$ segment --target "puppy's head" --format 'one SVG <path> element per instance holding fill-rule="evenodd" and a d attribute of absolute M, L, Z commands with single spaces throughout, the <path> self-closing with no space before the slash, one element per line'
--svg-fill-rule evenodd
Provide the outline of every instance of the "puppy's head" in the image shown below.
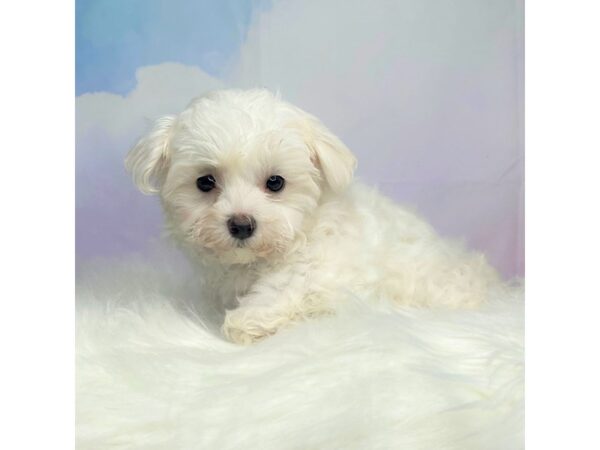
<path fill-rule="evenodd" d="M 170 116 L 159 119 L 151 132 L 137 143 L 127 156 L 126 164 L 139 188 L 146 193 L 159 193 L 164 207 L 171 232 L 187 246 L 202 254 L 210 254 L 226 264 L 241 264 L 283 255 L 294 248 L 294 244 L 301 241 L 324 192 L 339 193 L 346 189 L 352 178 L 356 160 L 343 143 L 323 126 L 316 118 L 277 98 L 266 90 L 223 90 L 196 99 L 178 116 Z"/>

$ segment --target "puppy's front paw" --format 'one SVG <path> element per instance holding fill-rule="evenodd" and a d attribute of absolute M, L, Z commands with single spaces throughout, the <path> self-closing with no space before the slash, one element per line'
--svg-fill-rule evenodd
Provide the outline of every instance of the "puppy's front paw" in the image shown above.
<path fill-rule="evenodd" d="M 232 342 L 243 345 L 248 345 L 263 339 L 275 333 L 283 323 L 283 319 L 276 320 L 273 315 L 261 308 L 247 307 L 241 307 L 234 310 L 227 311 L 222 328 L 223 334 Z"/>

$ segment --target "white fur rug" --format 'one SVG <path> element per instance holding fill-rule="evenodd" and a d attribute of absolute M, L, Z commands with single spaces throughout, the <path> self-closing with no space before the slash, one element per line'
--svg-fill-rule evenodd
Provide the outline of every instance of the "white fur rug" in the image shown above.
<path fill-rule="evenodd" d="M 353 302 L 339 315 L 304 323 L 246 349 L 226 342 L 212 331 L 219 319 L 217 310 L 198 301 L 203 296 L 177 264 L 151 269 L 147 265 L 131 262 L 110 269 L 90 268 L 79 275 L 77 298 L 77 448 L 81 449 L 309 449 L 511 450 L 523 448 L 523 310 L 521 290 L 517 287 L 480 311 L 425 311 L 397 312 Z"/>

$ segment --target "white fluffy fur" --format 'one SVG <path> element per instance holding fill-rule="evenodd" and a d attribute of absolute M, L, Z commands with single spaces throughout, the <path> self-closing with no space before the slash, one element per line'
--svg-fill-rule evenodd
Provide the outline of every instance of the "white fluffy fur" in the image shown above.
<path fill-rule="evenodd" d="M 345 145 L 315 118 L 264 90 L 226 90 L 214 92 L 194 100 L 182 114 L 159 119 L 153 130 L 134 147 L 128 156 L 127 164 L 142 192 L 160 194 L 170 232 L 198 265 L 198 274 L 204 278 L 204 300 L 217 299 L 229 308 L 222 327 L 227 337 L 237 343 L 250 343 L 272 334 L 293 322 L 334 312 L 352 295 L 375 302 L 387 301 L 396 305 L 420 307 L 470 308 L 483 303 L 498 283 L 498 276 L 481 254 L 471 253 L 454 243 L 441 239 L 427 223 L 413 213 L 396 205 L 373 190 L 352 181 L 355 159 Z M 254 235 L 242 244 L 230 236 L 226 224 L 229 217 L 240 214 L 255 217 L 257 226 Z M 197 190 L 196 179 L 209 173 L 217 179 L 217 188 L 207 193 Z M 272 175 L 284 176 L 286 184 L 282 192 L 272 193 L 265 188 L 265 181 Z"/>
<path fill-rule="evenodd" d="M 77 349 L 77 449 L 183 450 L 303 449 L 517 450 L 523 448 L 523 413 L 522 306 L 520 290 L 505 290 L 480 309 L 467 311 L 422 309 L 400 311 L 384 302 L 376 305 L 349 298 L 334 316 L 303 322 L 253 346 L 243 347 L 225 341 L 213 325 L 221 320 L 207 306 L 192 274 L 181 275 L 181 269 L 168 259 L 153 269 L 128 261 L 101 277 L 96 269 L 92 270 L 95 279 L 84 275 L 78 286 Z M 203 326 L 198 316 L 211 321 Z"/>

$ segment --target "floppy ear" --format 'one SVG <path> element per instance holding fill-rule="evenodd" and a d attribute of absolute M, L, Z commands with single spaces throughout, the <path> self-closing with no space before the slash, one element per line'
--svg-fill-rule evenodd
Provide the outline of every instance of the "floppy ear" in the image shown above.
<path fill-rule="evenodd" d="M 316 118 L 310 117 L 308 121 L 309 126 L 307 143 L 311 151 L 311 156 L 315 165 L 319 168 L 325 181 L 334 192 L 340 192 L 347 188 L 353 177 L 354 170 L 357 163 L 354 156 L 341 140 L 330 131 Z"/>
<path fill-rule="evenodd" d="M 166 174 L 169 164 L 169 153 L 168 142 L 171 129 L 175 120 L 175 116 L 166 116 L 157 120 L 149 133 L 138 141 L 136 145 L 130 150 L 125 160 L 125 164 L 127 169 L 132 175 L 135 184 L 144 194 L 153 194 L 158 192 Z"/>

